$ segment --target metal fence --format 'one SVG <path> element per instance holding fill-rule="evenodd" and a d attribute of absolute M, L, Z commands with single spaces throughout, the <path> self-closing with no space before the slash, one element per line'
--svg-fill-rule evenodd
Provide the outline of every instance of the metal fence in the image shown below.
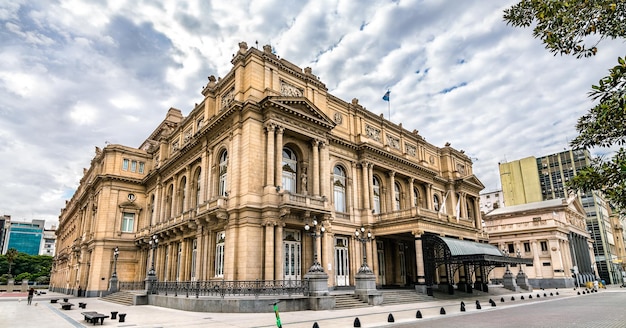
<path fill-rule="evenodd" d="M 266 281 L 262 280 L 246 281 L 230 281 L 222 280 L 220 281 L 197 281 L 175 282 L 166 282 L 158 281 L 152 284 L 151 288 L 148 292 L 152 294 L 173 295 L 173 296 L 184 295 L 187 297 L 195 295 L 196 298 L 200 296 L 216 296 L 223 297 L 251 296 L 292 295 L 298 295 L 309 296 L 309 284 L 308 280 L 270 280 Z M 139 283 L 128 283 L 129 286 Z M 121 285 L 119 289 L 124 290 Z"/>
<path fill-rule="evenodd" d="M 146 286 L 144 281 L 124 282 L 120 281 L 119 283 L 118 281 L 118 290 L 145 290 Z"/>

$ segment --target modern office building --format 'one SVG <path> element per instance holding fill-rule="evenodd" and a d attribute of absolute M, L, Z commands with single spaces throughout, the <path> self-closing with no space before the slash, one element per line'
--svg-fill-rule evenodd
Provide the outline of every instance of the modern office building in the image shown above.
<path fill-rule="evenodd" d="M 563 198 L 568 194 L 566 183 L 582 168 L 590 164 L 590 156 L 587 150 L 567 150 L 539 158 L 531 157 L 499 164 L 499 168 L 504 197 L 506 206 L 526 204 L 544 200 Z M 587 228 L 594 242 L 595 263 L 599 277 L 609 285 L 621 281 L 621 273 L 616 271 L 613 263 L 616 259 L 614 234 L 609 215 L 609 207 L 600 192 L 595 191 L 578 194 L 587 216 Z"/>
<path fill-rule="evenodd" d="M 311 270 L 328 274 L 328 287 L 355 286 L 355 278 L 365 261 L 372 270 L 377 287 L 404 287 L 426 292 L 436 288 L 452 291 L 452 285 L 464 287 L 483 283 L 487 266 L 482 253 L 475 253 L 461 265 L 450 262 L 457 259 L 449 250 L 488 249 L 491 260 L 503 260 L 497 249 L 487 244 L 487 236 L 483 231 L 479 206 L 479 193 L 484 187 L 473 174 L 472 161 L 462 150 L 432 145 L 415 131 L 409 131 L 364 108 L 356 98 L 348 103 L 332 95 L 310 68 L 303 69 L 273 54 L 269 45 L 257 50 L 242 43 L 232 61 L 233 69 L 221 79 L 210 76 L 201 99 L 186 117 L 174 107 L 138 148 L 113 144 L 98 148 L 75 193 L 60 214 L 57 232 L 57 248 L 51 282 L 54 291 L 75 292 L 79 286 L 91 297 L 107 291 L 113 272 L 120 282 L 142 282 L 153 272 L 159 282 L 222 281 L 302 281 Z M 355 240 L 355 230 L 362 228 L 374 235 L 372 240 Z"/>
<path fill-rule="evenodd" d="M 9 248 L 14 248 L 19 252 L 31 255 L 38 255 L 41 246 L 43 242 L 45 220 L 33 220 L 30 222 L 26 222 L 12 221 L 9 226 L 8 233 L 8 239 L 6 249 L 2 252 L 5 253 Z"/>
<path fill-rule="evenodd" d="M 489 236 L 490 243 L 512 256 L 519 256 L 533 259 L 532 265 L 521 265 L 511 269 L 515 275 L 521 270 L 527 274 L 528 281 L 533 288 L 555 288 L 583 286 L 586 282 L 595 280 L 596 274 L 594 263 L 593 243 L 586 227 L 586 213 L 577 196 L 573 194 L 567 198 L 557 198 L 549 200 L 519 205 L 508 206 L 496 209 L 484 216 L 485 228 Z M 500 267 L 494 269 L 490 278 L 497 280 L 503 276 L 505 268 Z M 573 280 L 572 275 L 577 278 Z"/>

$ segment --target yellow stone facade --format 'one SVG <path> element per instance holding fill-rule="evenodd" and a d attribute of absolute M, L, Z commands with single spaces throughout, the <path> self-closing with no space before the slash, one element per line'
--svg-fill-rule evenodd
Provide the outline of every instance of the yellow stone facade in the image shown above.
<path fill-rule="evenodd" d="M 362 226 L 373 233 L 374 240 L 366 244 L 366 260 L 376 276 L 377 285 L 410 286 L 424 284 L 424 266 L 420 236 L 426 233 L 486 243 L 487 235 L 483 233 L 479 208 L 479 193 L 484 187 L 473 174 L 471 158 L 447 144 L 441 148 L 427 143 L 423 137 L 366 110 L 356 99 L 346 102 L 332 95 L 310 68 L 303 69 L 273 54 L 270 46 L 250 49 L 243 41 L 232 60 L 233 69 L 219 80 L 212 76 L 202 92 L 203 98 L 186 117 L 177 109 L 170 109 L 162 122 L 138 148 L 116 145 L 98 149 L 77 190 L 60 215 L 57 250 L 51 280 L 53 290 L 75 293 L 79 286 L 90 297 L 108 291 L 110 277 L 115 269 L 120 282 L 142 282 L 153 262 L 158 281 L 252 280 L 283 280 L 302 279 L 313 262 L 314 243 L 303 227 L 315 220 L 324 225 L 325 233 L 315 241 L 319 261 L 328 275 L 328 287 L 354 286 L 355 275 L 362 263 L 362 244 L 354 239 L 354 231 Z M 153 251 L 148 241 L 158 237 L 158 247 Z M 112 250 L 119 246 L 119 257 L 115 261 Z"/>

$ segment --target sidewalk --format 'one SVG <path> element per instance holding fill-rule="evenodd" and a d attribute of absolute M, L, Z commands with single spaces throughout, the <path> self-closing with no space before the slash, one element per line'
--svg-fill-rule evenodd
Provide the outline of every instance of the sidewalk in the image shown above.
<path fill-rule="evenodd" d="M 117 320 L 105 319 L 104 326 L 116 327 L 208 327 L 225 328 L 230 327 L 250 327 L 265 328 L 276 327 L 274 312 L 249 314 L 235 313 L 212 313 L 183 311 L 146 305 L 142 306 L 125 306 L 107 302 L 94 298 L 78 298 L 63 294 L 49 292 L 44 295 L 34 296 L 33 305 L 26 305 L 26 296 L 17 293 L 0 297 L 0 327 L 18 327 L 33 328 L 50 327 L 54 328 L 79 327 L 90 327 L 94 325 L 85 322 L 81 312 L 96 311 L 110 316 L 112 311 L 128 314 L 124 323 Z M 535 302 L 545 302 L 570 297 L 581 297 L 576 294 L 585 289 L 550 289 L 516 293 L 499 288 L 492 288 L 492 295 L 478 295 L 459 293 L 454 297 L 441 295 L 443 299 L 436 298 L 432 301 L 418 303 L 368 307 L 340 310 L 286 312 L 280 313 L 283 327 L 311 327 L 316 323 L 321 327 L 353 327 L 355 319 L 359 318 L 362 327 L 393 327 L 393 323 L 388 322 L 389 314 L 393 316 L 396 323 L 418 322 L 418 320 L 431 320 L 441 317 L 440 311 L 443 307 L 447 315 L 461 315 L 478 311 L 493 311 L 504 307 L 521 306 Z M 68 298 L 75 305 L 72 310 L 61 310 L 61 305 L 50 303 L 50 298 Z M 601 289 L 598 293 L 611 292 L 626 292 L 624 288 L 608 286 L 608 289 Z M 465 302 L 466 312 L 460 312 L 460 302 Z M 86 309 L 77 308 L 79 302 L 87 303 Z M 489 303 L 490 298 L 495 301 L 497 307 L 492 307 Z M 416 313 L 419 309 L 423 319 L 416 319 Z M 476 299 L 480 302 L 482 310 L 476 309 Z M 513 302 L 510 297 L 516 297 Z"/>

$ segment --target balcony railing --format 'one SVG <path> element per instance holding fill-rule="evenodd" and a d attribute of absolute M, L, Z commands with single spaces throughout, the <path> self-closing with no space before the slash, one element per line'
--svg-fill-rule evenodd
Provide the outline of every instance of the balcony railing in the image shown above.
<path fill-rule="evenodd" d="M 235 281 L 217 280 L 211 281 L 157 282 L 152 285 L 151 294 L 156 294 L 176 296 L 183 295 L 187 297 L 192 296 L 198 297 L 203 296 L 233 297 L 244 296 L 261 296 L 284 295 L 298 295 L 309 296 L 309 284 L 308 280 L 273 280 Z M 120 282 L 120 291 L 131 286 L 140 287 L 140 283 L 123 283 L 124 289 Z"/>

